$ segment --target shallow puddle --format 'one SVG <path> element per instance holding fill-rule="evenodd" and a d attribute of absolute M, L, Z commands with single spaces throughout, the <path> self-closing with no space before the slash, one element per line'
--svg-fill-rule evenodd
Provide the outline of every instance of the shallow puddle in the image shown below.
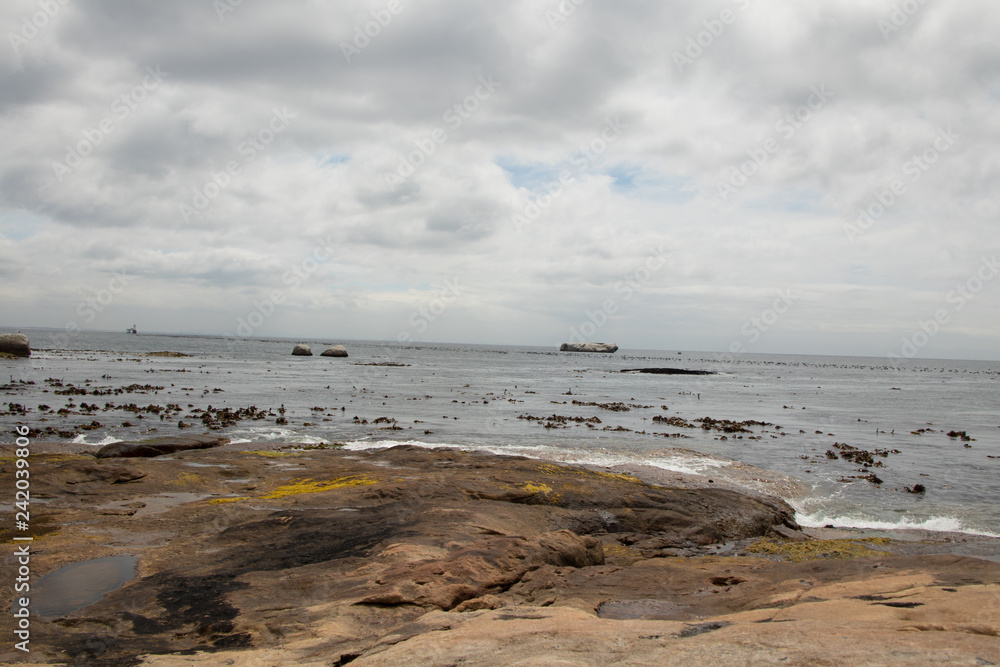
<path fill-rule="evenodd" d="M 135 577 L 135 566 L 139 558 L 132 556 L 124 555 L 107 557 L 74 563 L 63 567 L 40 578 L 32 587 L 32 612 L 43 617 L 60 617 L 99 601 L 103 595 L 116 589 Z"/>

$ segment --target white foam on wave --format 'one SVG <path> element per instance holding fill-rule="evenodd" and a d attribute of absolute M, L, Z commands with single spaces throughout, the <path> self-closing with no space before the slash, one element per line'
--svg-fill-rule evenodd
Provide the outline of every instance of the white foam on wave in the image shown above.
<path fill-rule="evenodd" d="M 355 441 L 341 442 L 343 449 L 353 451 L 360 451 L 372 449 L 385 449 L 397 446 L 408 445 L 429 448 L 434 448 L 438 447 L 447 448 L 455 448 L 462 449 L 467 447 L 461 445 L 446 443 L 428 443 L 417 441 L 380 440 L 381 441 Z"/>
<path fill-rule="evenodd" d="M 715 459 L 705 458 L 688 458 L 672 457 L 665 459 L 650 459 L 644 462 L 649 465 L 670 471 L 684 473 L 694 475 L 703 475 L 712 469 L 716 470 L 729 466 L 730 462 Z"/>
<path fill-rule="evenodd" d="M 246 427 L 235 429 L 227 434 L 232 444 L 238 444 L 258 442 L 289 442 L 309 444 L 329 444 L 329 441 L 320 437 L 300 434 L 291 429 L 286 429 L 275 427 Z"/>
<path fill-rule="evenodd" d="M 731 465 L 728 461 L 694 455 L 673 454 L 668 456 L 652 456 L 640 453 L 612 453 L 601 451 L 571 449 L 542 445 L 535 446 L 521 445 L 502 446 L 478 444 L 431 443 L 416 441 L 379 440 L 381 441 L 351 441 L 343 444 L 345 449 L 355 451 L 371 449 L 383 449 L 403 445 L 409 445 L 427 448 L 447 448 L 486 452 L 499 455 L 517 455 L 535 459 L 553 461 L 569 465 L 590 465 L 608 467 L 624 464 L 639 464 L 652 466 L 666 470 L 694 475 L 705 475 L 708 470 L 716 470 Z"/>
<path fill-rule="evenodd" d="M 88 442 L 86 434 L 78 434 L 72 439 L 72 444 L 80 444 L 98 447 L 122 441 L 120 438 L 116 438 L 112 436 L 105 436 L 97 442 Z"/>
<path fill-rule="evenodd" d="M 969 527 L 958 518 L 941 516 L 918 519 L 904 517 L 893 521 L 856 514 L 839 514 L 828 509 L 807 510 L 802 506 L 818 498 L 804 499 L 783 492 L 780 484 L 765 482 L 754 477 L 747 479 L 732 461 L 685 452 L 672 452 L 666 454 L 585 450 L 541 445 L 534 446 L 522 445 L 501 446 L 481 444 L 431 443 L 413 440 L 359 440 L 342 443 L 345 450 L 357 451 L 383 449 L 404 445 L 426 448 L 445 448 L 484 452 L 501 455 L 517 455 L 571 465 L 590 465 L 608 467 L 623 464 L 642 464 L 674 472 L 700 476 L 717 476 L 727 468 L 732 474 L 723 474 L 724 478 L 732 477 L 731 482 L 755 491 L 784 497 L 796 511 L 796 522 L 805 527 L 820 527 L 831 524 L 838 527 L 880 530 L 898 530 L 917 529 L 936 532 L 952 532 L 991 537 L 1000 537 L 996 533 Z"/>
<path fill-rule="evenodd" d="M 805 527 L 820 527 L 831 525 L 842 528 L 849 528 L 883 530 L 910 530 L 915 529 L 938 532 L 950 532 L 991 537 L 1000 537 L 997 533 L 971 528 L 965 525 L 962 520 L 954 517 L 936 516 L 923 519 L 912 519 L 908 517 L 902 517 L 897 521 L 888 521 L 869 517 L 862 515 L 847 515 L 829 516 L 826 512 L 821 511 L 810 514 L 796 508 L 795 521 Z"/>

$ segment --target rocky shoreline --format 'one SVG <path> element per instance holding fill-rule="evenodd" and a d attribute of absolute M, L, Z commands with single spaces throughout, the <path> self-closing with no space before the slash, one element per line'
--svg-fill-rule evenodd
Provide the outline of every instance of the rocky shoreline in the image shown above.
<path fill-rule="evenodd" d="M 997 540 L 928 535 L 897 539 L 851 531 L 798 529 L 791 508 L 779 499 L 717 487 L 702 479 L 638 469 L 627 473 L 565 466 L 519 457 L 406 446 L 362 452 L 319 446 L 229 444 L 150 457 L 96 459 L 91 449 L 39 442 L 32 445 L 32 577 L 40 577 L 72 563 L 117 556 L 137 556 L 136 577 L 89 606 L 33 621 L 31 661 L 37 664 L 135 665 L 288 664 L 583 664 L 1000 664 L 1000 567 Z M 13 478 L 13 447 L 3 446 L 0 477 Z M 2 662 L 23 661 L 23 653 L 0 653 Z M 12 581 L 3 581 L 3 593 L 12 598 Z"/>

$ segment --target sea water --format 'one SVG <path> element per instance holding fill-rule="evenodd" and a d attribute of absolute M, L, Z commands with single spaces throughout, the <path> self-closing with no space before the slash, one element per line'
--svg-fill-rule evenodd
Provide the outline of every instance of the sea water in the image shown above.
<path fill-rule="evenodd" d="M 1000 481 L 1000 417 L 1000 362 L 866 358 L 744 354 L 733 360 L 708 352 L 623 350 L 613 354 L 559 353 L 555 347 L 437 344 L 406 344 L 335 340 L 227 339 L 217 337 L 81 332 L 66 343 L 56 330 L 26 330 L 35 351 L 31 359 L 1 360 L 2 402 L 23 405 L 28 414 L 3 413 L 4 442 L 13 440 L 13 424 L 71 429 L 97 421 L 102 425 L 64 439 L 68 451 L 139 438 L 206 432 L 193 409 L 255 407 L 273 412 L 266 420 L 248 421 L 214 432 L 238 442 L 342 443 L 354 449 L 410 444 L 459 447 L 594 465 L 639 464 L 703 476 L 781 495 L 795 507 L 800 524 L 886 528 L 910 527 L 1000 535 Z M 65 407 L 75 413 L 80 404 L 178 404 L 184 410 L 170 421 L 116 410 L 59 416 L 52 413 Z M 118 395 L 56 395 L 56 382 L 99 391 L 132 385 L 151 385 L 154 389 Z M 868 470 L 839 456 L 843 446 L 891 452 Z M 766 423 L 750 426 L 747 434 L 699 428 L 702 417 Z M 714 375 L 651 375 L 620 372 L 649 366 L 715 371 Z M 536 419 L 551 416 L 601 420 L 550 429 Z M 324 358 L 318 354 L 333 342 L 346 344 L 350 358 Z M 291 348 L 300 341 L 311 345 L 316 357 L 292 357 Z M 680 417 L 696 428 L 665 425 L 652 417 Z M 145 356 L 161 350 L 191 355 L 177 358 Z M 585 403 L 622 404 L 628 409 L 611 410 Z M 972 440 L 946 436 L 949 431 L 965 432 Z M 907 492 L 919 483 L 926 493 Z M 874 472 L 881 484 L 863 478 Z"/>

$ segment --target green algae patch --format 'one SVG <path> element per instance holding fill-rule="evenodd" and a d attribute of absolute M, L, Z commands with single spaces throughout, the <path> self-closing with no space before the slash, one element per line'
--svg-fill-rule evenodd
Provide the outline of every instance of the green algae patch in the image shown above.
<path fill-rule="evenodd" d="M 47 462 L 58 462 L 73 461 L 86 460 L 90 461 L 93 460 L 93 456 L 85 454 L 65 453 L 42 453 L 32 456 Z"/>
<path fill-rule="evenodd" d="M 342 443 L 322 443 L 318 444 L 299 445 L 286 447 L 282 449 L 293 450 L 309 451 L 326 450 L 333 450 L 342 449 L 345 445 Z M 294 453 L 301 453 L 297 451 Z"/>
<path fill-rule="evenodd" d="M 279 499 L 298 495 L 323 492 L 337 489 L 377 484 L 377 481 L 363 476 L 349 476 L 335 479 L 318 481 L 310 479 L 299 480 L 286 485 L 279 486 L 267 494 L 254 497 L 243 497 L 221 498 L 210 500 L 208 504 L 218 504 L 248 500 Z"/>
<path fill-rule="evenodd" d="M 883 556 L 891 555 L 887 552 L 870 548 L 869 544 L 882 545 L 892 541 L 887 538 L 874 538 L 811 540 L 800 542 L 785 541 L 768 538 L 763 538 L 746 548 L 745 553 L 776 557 L 793 562 L 820 559 L 846 559 Z"/>

